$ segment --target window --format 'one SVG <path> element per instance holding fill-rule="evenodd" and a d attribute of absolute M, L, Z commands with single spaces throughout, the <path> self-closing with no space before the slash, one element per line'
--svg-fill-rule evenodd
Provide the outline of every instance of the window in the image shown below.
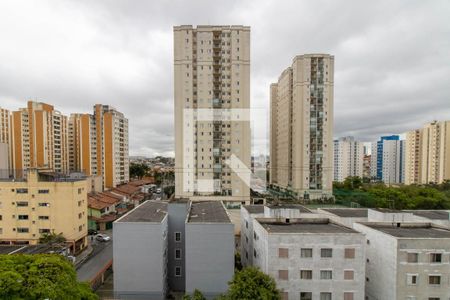
<path fill-rule="evenodd" d="M 352 270 L 344 270 L 344 280 L 353 280 L 354 278 L 354 271 Z"/>
<path fill-rule="evenodd" d="M 320 295 L 320 300 L 332 300 L 332 294 L 329 292 L 321 292 Z"/>
<path fill-rule="evenodd" d="M 175 276 L 177 277 L 181 277 L 181 267 L 177 266 L 176 268 L 175 266 Z"/>
<path fill-rule="evenodd" d="M 440 300 L 440 298 L 438 297 L 429 297 L 428 300 Z M 414 296 L 413 300 L 417 299 L 415 297 Z"/>
<path fill-rule="evenodd" d="M 18 219 L 21 220 L 28 220 L 29 219 L 28 215 L 18 215 Z"/>
<path fill-rule="evenodd" d="M 301 257 L 304 258 L 311 258 L 312 256 L 312 249 L 310 248 L 302 248 L 301 251 Z"/>
<path fill-rule="evenodd" d="M 180 242 L 181 240 L 181 232 L 175 232 L 174 235 L 175 242 Z"/>
<path fill-rule="evenodd" d="M 301 292 L 300 295 L 300 300 L 312 300 L 312 292 Z"/>
<path fill-rule="evenodd" d="M 39 206 L 44 207 L 48 207 L 51 205 L 48 203 L 42 202 L 38 204 Z"/>
<path fill-rule="evenodd" d="M 289 278 L 288 274 L 288 270 L 279 270 L 278 273 L 278 278 L 281 280 L 288 280 Z"/>
<path fill-rule="evenodd" d="M 332 278 L 332 271 L 330 270 L 321 270 L 320 273 L 320 279 L 329 280 L 333 279 Z"/>
<path fill-rule="evenodd" d="M 40 194 L 48 194 L 49 192 L 49 190 L 47 189 L 39 189 L 38 192 Z"/>
<path fill-rule="evenodd" d="M 353 248 L 346 248 L 344 253 L 344 257 L 347 259 L 354 259 L 355 257 L 355 249 Z"/>
<path fill-rule="evenodd" d="M 175 249 L 175 258 L 176 260 L 180 260 L 181 258 L 181 250 L 182 249 L 179 248 Z"/>
<path fill-rule="evenodd" d="M 330 248 L 325 248 L 321 249 L 321 257 L 324 258 L 331 258 L 332 256 L 332 249 Z"/>
<path fill-rule="evenodd" d="M 284 300 L 288 300 L 289 298 L 288 292 L 281 292 L 281 299 Z"/>
<path fill-rule="evenodd" d="M 417 263 L 418 261 L 418 253 L 407 253 L 407 262 L 410 263 Z"/>
<path fill-rule="evenodd" d="M 288 258 L 289 256 L 289 250 L 286 248 L 279 248 L 278 251 L 278 257 L 281 258 Z"/>
<path fill-rule="evenodd" d="M 17 190 L 16 188 L 16 193 L 19 194 L 24 194 L 28 193 L 28 189 L 26 188 L 18 188 Z"/>
<path fill-rule="evenodd" d="M 26 207 L 28 206 L 28 202 L 24 201 L 20 201 L 16 202 L 16 205 L 19 207 Z"/>
<path fill-rule="evenodd" d="M 17 232 L 20 233 L 28 233 L 29 232 L 29 228 L 17 228 Z"/>
<path fill-rule="evenodd" d="M 407 285 L 415 285 L 417 284 L 417 280 L 418 276 L 417 274 L 407 274 Z"/>
<path fill-rule="evenodd" d="M 81 194 L 82 190 L 82 188 L 78 188 L 78 194 Z"/>
<path fill-rule="evenodd" d="M 245 224 L 246 222 L 246 228 L 248 228 L 248 221 L 246 219 Z"/>
<path fill-rule="evenodd" d="M 82 230 L 82 225 L 80 225 L 79 228 L 79 232 L 83 231 Z"/>
<path fill-rule="evenodd" d="M 354 293 L 352 292 L 344 292 L 344 300 L 354 300 Z"/>
<path fill-rule="evenodd" d="M 39 229 L 39 233 L 42 233 L 40 234 L 45 233 L 50 233 L 50 229 Z"/>
<path fill-rule="evenodd" d="M 310 280 L 312 279 L 312 270 L 301 270 L 300 273 L 300 277 L 301 279 Z"/>
<path fill-rule="evenodd" d="M 442 261 L 442 254 L 440 253 L 430 253 L 430 262 L 433 263 L 441 263 Z"/>
<path fill-rule="evenodd" d="M 49 216 L 39 216 L 38 219 L 41 220 L 49 220 Z"/>
<path fill-rule="evenodd" d="M 429 278 L 429 284 L 432 285 L 440 285 L 441 280 L 441 276 L 439 275 L 430 275 Z"/>

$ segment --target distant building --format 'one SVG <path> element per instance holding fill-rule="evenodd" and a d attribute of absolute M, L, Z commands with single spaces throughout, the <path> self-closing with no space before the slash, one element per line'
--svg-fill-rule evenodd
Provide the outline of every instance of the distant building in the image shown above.
<path fill-rule="evenodd" d="M 72 178 L 49 172 L 39 172 L 35 170 L 29 170 L 26 174 L 26 179 L 17 180 L 13 179 L 0 181 L 0 201 L 2 205 L 0 219 L 0 244 L 37 244 L 42 235 L 51 233 L 62 234 L 70 245 L 71 251 L 76 253 L 80 251 L 86 246 L 87 224 L 87 205 L 86 180 L 82 178 Z"/>
<path fill-rule="evenodd" d="M 234 273 L 234 227 L 221 201 L 212 201 L 192 202 L 186 199 L 177 199 L 167 203 L 163 202 L 147 201 L 114 222 L 113 228 L 114 236 L 113 245 L 114 283 L 115 297 L 119 299 L 165 299 L 170 291 L 191 293 L 198 288 L 209 299 L 226 292 L 230 281 Z"/>
<path fill-rule="evenodd" d="M 5 143 L 0 142 L 0 179 L 7 178 L 9 178 L 9 145 Z"/>
<path fill-rule="evenodd" d="M 249 182 L 251 162 L 251 144 L 250 121 L 246 117 L 250 108 L 250 26 L 200 26 L 185 25 L 174 27 L 174 87 L 175 111 L 175 197 L 188 197 L 192 200 L 219 200 L 246 203 L 250 202 L 250 191 Z M 231 109 L 231 115 L 227 116 L 227 111 Z"/>
<path fill-rule="evenodd" d="M 371 176 L 371 159 L 372 157 L 373 156 L 365 154 L 363 158 L 363 178 L 370 178 Z"/>
<path fill-rule="evenodd" d="M 277 82 L 270 85 L 270 106 L 271 110 L 270 141 L 270 184 L 278 188 L 294 192 L 298 198 L 314 199 L 332 196 L 333 166 L 333 116 L 334 56 L 326 54 L 307 54 L 296 56 L 293 60 L 292 65 L 282 72 Z"/>
<path fill-rule="evenodd" d="M 366 299 L 370 300 L 381 299 L 448 299 L 450 295 L 448 264 L 450 260 L 450 231 L 429 223 L 377 222 L 368 222 L 364 223 L 355 223 L 354 228 L 364 234 L 367 239 L 366 254 L 367 258 L 366 269 Z"/>
<path fill-rule="evenodd" d="M 387 184 L 395 184 L 404 183 L 405 171 L 405 142 L 399 139 L 399 135 L 394 135 L 381 137 L 379 141 L 372 143 L 371 160 L 371 178 L 375 180 L 381 181 Z"/>
<path fill-rule="evenodd" d="M 274 278 L 282 295 L 282 299 L 296 300 L 323 299 L 342 299 L 349 300 L 364 299 L 365 269 L 365 238 L 363 234 L 334 222 L 326 218 L 293 219 L 289 218 L 255 218 L 253 222 L 253 264 Z"/>
<path fill-rule="evenodd" d="M 450 180 L 450 121 L 434 121 L 419 129 L 411 131 L 406 133 L 405 170 L 405 184 L 412 184 L 441 183 L 446 180 Z"/>
<path fill-rule="evenodd" d="M 334 141 L 334 181 L 342 182 L 348 177 L 352 176 L 352 177 L 356 176 L 362 178 L 364 169 L 363 170 L 364 156 L 364 143 L 357 141 L 355 141 L 353 137 L 344 137 Z"/>

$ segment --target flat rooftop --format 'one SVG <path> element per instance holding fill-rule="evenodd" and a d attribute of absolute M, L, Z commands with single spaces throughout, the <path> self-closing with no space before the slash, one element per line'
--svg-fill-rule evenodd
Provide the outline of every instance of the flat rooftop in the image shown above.
<path fill-rule="evenodd" d="M 368 217 L 368 209 L 360 208 L 330 208 L 326 209 L 321 209 L 323 210 L 333 214 L 340 217 L 347 218 L 361 218 Z"/>
<path fill-rule="evenodd" d="M 156 222 L 160 223 L 164 218 L 167 214 L 167 202 L 157 202 L 148 200 L 143 203 L 120 218 L 115 222 Z"/>
<path fill-rule="evenodd" d="M 311 210 L 310 210 L 304 206 L 299 204 L 279 203 L 281 204 L 277 204 L 267 205 L 268 208 L 273 209 L 297 209 L 302 213 L 311 213 Z"/>
<path fill-rule="evenodd" d="M 444 229 L 439 228 L 434 226 L 429 223 L 368 223 L 364 222 L 360 224 L 362 224 L 369 227 L 390 235 L 399 238 L 450 238 L 450 230 Z"/>
<path fill-rule="evenodd" d="M 332 222 L 331 223 L 329 219 L 323 218 L 293 219 L 289 219 L 289 222 L 273 219 L 262 218 L 256 219 L 267 231 L 269 233 L 328 233 L 332 234 L 341 233 L 359 233 L 352 229 Z"/>
<path fill-rule="evenodd" d="M 242 206 L 251 214 L 263 214 L 264 212 L 264 205 L 245 205 L 247 206 Z"/>
<path fill-rule="evenodd" d="M 191 205 L 187 222 L 192 223 L 231 223 L 231 221 L 226 210 L 225 209 L 221 201 L 200 201 L 196 202 L 192 202 Z"/>
<path fill-rule="evenodd" d="M 423 217 L 434 220 L 450 220 L 449 212 L 444 210 L 407 210 L 406 212 L 412 213 L 417 216 Z"/>

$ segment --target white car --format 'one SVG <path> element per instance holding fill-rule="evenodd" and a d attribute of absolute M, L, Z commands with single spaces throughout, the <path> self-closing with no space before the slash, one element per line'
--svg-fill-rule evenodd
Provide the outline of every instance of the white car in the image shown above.
<path fill-rule="evenodd" d="M 110 237 L 104 234 L 98 234 L 96 235 L 96 239 L 97 241 L 106 242 L 111 240 L 111 238 Z"/>

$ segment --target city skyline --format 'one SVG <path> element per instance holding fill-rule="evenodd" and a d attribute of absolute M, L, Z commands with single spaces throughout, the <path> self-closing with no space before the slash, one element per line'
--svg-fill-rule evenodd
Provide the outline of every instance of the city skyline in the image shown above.
<path fill-rule="evenodd" d="M 450 6 L 445 0 L 428 3 L 410 1 L 366 3 L 288 2 L 281 6 L 274 2 L 241 3 L 234 2 L 224 7 L 201 1 L 187 4 L 178 3 L 168 8 L 163 3 L 140 2 L 132 7 L 121 1 L 107 2 L 59 2 L 53 5 L 48 2 L 17 4 L 11 0 L 0 3 L 0 26 L 9 29 L 1 31 L 2 45 L 0 56 L 3 62 L 0 72 L 0 106 L 13 111 L 30 99 L 51 104 L 67 116 L 72 111 L 86 112 L 96 103 L 111 104 L 130 118 L 130 155 L 173 155 L 174 146 L 173 99 L 173 41 L 172 34 L 173 26 L 181 24 L 242 24 L 250 26 L 253 32 L 251 44 L 251 102 L 253 108 L 268 108 L 270 83 L 276 81 L 280 69 L 291 63 L 290 58 L 303 53 L 325 52 L 336 56 L 334 137 L 353 135 L 357 140 L 372 141 L 382 135 L 399 134 L 418 128 L 433 120 L 447 120 L 450 110 L 447 104 L 450 93 L 446 80 L 450 74 L 448 51 L 450 47 L 446 34 L 450 26 L 446 20 Z M 255 132 L 255 148 L 263 143 L 269 132 Z M 30 43 L 34 51 L 28 51 Z"/>

